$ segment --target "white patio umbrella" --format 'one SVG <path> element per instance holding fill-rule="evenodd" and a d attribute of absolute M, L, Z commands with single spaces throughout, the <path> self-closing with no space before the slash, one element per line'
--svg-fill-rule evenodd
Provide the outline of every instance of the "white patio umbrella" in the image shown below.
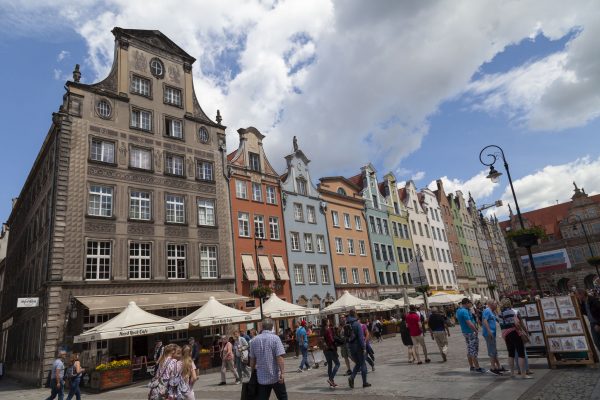
<path fill-rule="evenodd" d="M 403 300 L 401 303 L 397 300 L 389 298 L 379 302 L 387 305 L 393 309 L 394 308 L 402 307 L 404 303 Z"/>
<path fill-rule="evenodd" d="M 454 296 L 444 292 L 438 292 L 428 298 L 428 303 L 431 305 L 446 305 L 455 303 L 456 301 Z"/>
<path fill-rule="evenodd" d="M 281 299 L 274 293 L 272 293 L 268 300 L 263 303 L 263 316 L 273 319 L 278 319 L 300 317 L 319 314 L 319 310 L 317 309 L 305 307 L 287 302 Z M 256 319 L 260 319 L 260 306 L 249 313 L 254 317 L 259 317 Z"/>
<path fill-rule="evenodd" d="M 424 304 L 424 300 L 422 294 L 421 296 L 415 297 L 409 297 L 409 304 L 407 305 L 422 305 Z M 400 304 L 401 307 L 405 307 L 406 306 L 405 301 L 404 299 L 397 299 L 399 300 L 395 300 Z"/>
<path fill-rule="evenodd" d="M 231 324 L 255 321 L 260 319 L 260 315 L 256 316 L 245 311 L 236 309 L 225 305 L 216 300 L 212 295 L 206 304 L 186 317 L 182 318 L 179 322 L 188 323 L 193 326 L 204 327 Z"/>
<path fill-rule="evenodd" d="M 145 311 L 138 307 L 135 302 L 131 301 L 123 311 L 113 318 L 104 323 L 93 328 L 75 337 L 74 342 L 79 343 L 118 338 L 148 335 L 153 333 L 168 332 L 188 329 L 188 323 L 176 321 L 155 315 Z"/>
<path fill-rule="evenodd" d="M 345 312 L 352 310 L 356 310 L 358 312 L 363 312 L 376 311 L 383 306 L 377 304 L 377 302 L 369 300 L 364 300 L 357 297 L 351 294 L 347 291 L 344 291 L 344 294 L 341 296 L 333 303 L 321 311 L 321 314 L 333 314 Z"/>

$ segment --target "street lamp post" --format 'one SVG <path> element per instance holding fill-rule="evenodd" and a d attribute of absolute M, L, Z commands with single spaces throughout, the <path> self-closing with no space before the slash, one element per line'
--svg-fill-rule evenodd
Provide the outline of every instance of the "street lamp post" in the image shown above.
<path fill-rule="evenodd" d="M 594 258 L 594 254 L 593 249 L 591 244 L 584 224 L 582 219 L 579 215 L 575 214 L 571 216 L 575 218 L 576 218 L 580 224 L 582 229 L 590 252 L 590 256 Z M 600 272 L 598 266 L 599 265 L 595 265 L 597 276 L 600 277 Z M 573 231 L 577 231 L 577 225 L 573 225 Z"/>
<path fill-rule="evenodd" d="M 498 172 L 494 167 L 494 164 L 497 160 L 498 156 L 501 156 L 508 178 L 518 217 L 521 229 L 525 229 L 525 227 L 516 196 L 508 164 L 502 148 L 496 145 L 488 145 L 481 150 L 479 157 L 481 164 L 491 167 L 487 177 L 494 183 L 497 183 L 502 173 Z M 541 297 L 543 297 L 543 292 L 542 292 L 530 246 L 524 246 L 526 247 L 530 264 L 538 292 Z M 499 151 L 490 150 L 493 151 L 485 155 L 492 162 L 484 162 L 484 152 L 488 149 L 496 149 Z"/>
<path fill-rule="evenodd" d="M 256 259 L 257 275 L 257 287 L 260 287 L 261 278 L 259 260 L 259 250 L 262 251 L 264 247 L 262 243 L 262 238 L 256 238 L 255 236 L 254 241 L 254 246 Z M 259 295 L 259 300 L 260 314 L 261 322 L 264 318 L 263 311 L 263 298 Z"/>
<path fill-rule="evenodd" d="M 419 262 L 419 261 L 423 261 L 421 249 L 419 248 L 418 248 L 414 250 L 415 254 L 415 260 L 419 277 L 420 285 L 421 287 L 424 300 L 424 304 L 426 309 L 426 311 L 428 311 L 428 307 L 427 294 L 425 289 L 424 291 L 424 286 L 420 269 Z"/>

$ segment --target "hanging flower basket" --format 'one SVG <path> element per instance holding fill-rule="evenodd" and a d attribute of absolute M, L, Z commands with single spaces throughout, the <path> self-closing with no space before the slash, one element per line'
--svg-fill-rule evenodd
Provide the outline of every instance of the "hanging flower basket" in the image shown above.
<path fill-rule="evenodd" d="M 507 237 L 512 240 L 516 243 L 518 247 L 525 247 L 523 248 L 531 247 L 538 244 L 538 240 L 544 238 L 546 235 L 544 230 L 540 227 L 532 227 L 534 228 L 529 228 L 512 231 L 508 233 Z"/>
<path fill-rule="evenodd" d="M 587 258 L 587 262 L 592 266 L 596 267 L 600 266 L 600 257 L 596 256 L 592 257 Z"/>
<path fill-rule="evenodd" d="M 250 292 L 250 296 L 257 298 L 263 299 L 269 296 L 273 293 L 273 291 L 270 287 L 266 286 L 258 286 L 253 288 Z"/>

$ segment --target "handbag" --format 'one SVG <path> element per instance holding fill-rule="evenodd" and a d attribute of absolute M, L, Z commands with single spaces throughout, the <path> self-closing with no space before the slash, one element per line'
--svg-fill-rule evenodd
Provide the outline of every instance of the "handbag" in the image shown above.
<path fill-rule="evenodd" d="M 253 369 L 249 381 L 242 384 L 241 400 L 256 400 L 258 393 L 258 385 L 257 373 L 255 369 Z"/>
<path fill-rule="evenodd" d="M 517 332 L 521 339 L 524 344 L 526 344 L 530 343 L 530 338 L 528 332 L 526 332 L 519 324 L 515 326 Z"/>

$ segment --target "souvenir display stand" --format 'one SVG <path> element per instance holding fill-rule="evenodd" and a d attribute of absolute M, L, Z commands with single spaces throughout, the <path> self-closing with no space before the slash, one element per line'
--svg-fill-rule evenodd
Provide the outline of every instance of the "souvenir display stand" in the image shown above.
<path fill-rule="evenodd" d="M 577 299 L 571 295 L 566 296 L 546 297 L 538 300 L 542 327 L 548 351 L 548 361 L 551 368 L 568 365 L 591 365 L 595 364 L 594 346 L 579 307 Z"/>
<path fill-rule="evenodd" d="M 526 346 L 526 350 L 529 357 L 547 357 L 547 345 L 542 331 L 541 314 L 538 304 L 534 302 L 522 304 L 521 306 L 515 307 L 528 329 L 530 341 Z"/>

